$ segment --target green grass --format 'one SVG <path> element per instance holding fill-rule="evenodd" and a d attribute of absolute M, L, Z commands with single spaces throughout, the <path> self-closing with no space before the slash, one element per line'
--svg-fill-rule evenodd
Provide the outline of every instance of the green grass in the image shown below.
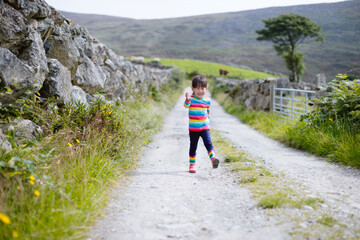
<path fill-rule="evenodd" d="M 258 205 L 263 208 L 274 208 L 279 207 L 283 205 L 288 201 L 289 201 L 288 193 L 283 191 L 278 191 L 276 192 L 267 194 L 259 200 Z"/>
<path fill-rule="evenodd" d="M 317 218 L 317 222 L 329 227 L 330 227 L 334 226 L 337 222 L 338 221 L 331 216 L 332 215 L 327 214 L 323 214 L 318 220 Z"/>
<path fill-rule="evenodd" d="M 263 79 L 269 77 L 275 77 L 275 76 L 267 73 L 256 71 L 244 69 L 218 63 L 186 59 L 161 59 L 161 64 L 169 66 L 175 66 L 180 68 L 183 73 L 190 73 L 196 71 L 201 74 L 208 76 L 212 76 L 219 77 L 219 69 L 226 69 L 230 74 L 229 78 L 250 79 L 256 79 L 260 78 Z"/>
<path fill-rule="evenodd" d="M 0 239 L 11 239 L 17 237 L 21 239 L 84 239 L 87 235 L 87 230 L 103 212 L 106 205 L 111 187 L 123 179 L 124 172 L 135 167 L 140 157 L 142 147 L 150 142 L 154 133 L 159 130 L 162 118 L 175 102 L 182 92 L 182 88 L 174 89 L 165 86 L 163 90 L 158 91 L 157 94 L 162 96 L 161 102 L 148 98 L 137 99 L 142 101 L 140 109 L 138 101 L 130 101 L 124 102 L 119 106 L 113 108 L 111 113 L 105 112 L 107 117 L 111 116 L 113 120 L 104 125 L 100 125 L 96 117 L 85 126 L 81 127 L 64 127 L 55 134 L 51 134 L 38 142 L 34 142 L 32 147 L 19 147 L 6 154 L 1 154 L 0 183 Z M 4 221 L 7 216 L 11 222 Z"/>

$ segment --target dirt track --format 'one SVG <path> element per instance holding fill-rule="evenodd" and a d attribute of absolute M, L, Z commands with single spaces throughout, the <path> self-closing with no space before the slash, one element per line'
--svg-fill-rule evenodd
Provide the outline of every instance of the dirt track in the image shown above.
<path fill-rule="evenodd" d="M 217 169 L 212 169 L 204 147 L 201 142 L 198 149 L 197 174 L 188 174 L 188 148 L 189 142 L 187 128 L 188 124 L 187 111 L 183 106 L 183 96 L 164 121 L 163 129 L 154 138 L 153 142 L 146 147 L 139 168 L 129 174 L 129 182 L 121 187 L 117 188 L 108 208 L 108 214 L 102 219 L 98 223 L 90 233 L 92 239 L 290 239 L 291 224 L 279 224 L 279 219 L 269 215 L 262 209 L 256 206 L 256 202 L 251 199 L 251 192 L 247 189 L 239 186 L 228 169 L 221 166 Z M 274 168 L 285 173 L 286 177 L 307 187 L 312 194 L 316 194 L 327 200 L 326 206 L 336 207 L 336 212 L 343 217 L 349 214 L 360 216 L 360 175 L 359 171 L 341 167 L 331 164 L 305 153 L 284 146 L 265 137 L 242 123 L 234 117 L 226 114 L 216 101 L 212 100 L 211 113 L 211 127 L 218 130 L 235 145 L 263 160 Z"/>

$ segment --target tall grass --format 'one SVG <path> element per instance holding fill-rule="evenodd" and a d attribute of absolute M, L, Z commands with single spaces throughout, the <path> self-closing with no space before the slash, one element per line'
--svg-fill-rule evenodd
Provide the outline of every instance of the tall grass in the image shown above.
<path fill-rule="evenodd" d="M 350 129 L 346 123 L 332 123 L 331 121 L 327 121 L 316 127 L 310 125 L 303 121 L 293 127 L 288 129 L 284 143 L 294 147 L 306 150 L 317 155 L 327 157 L 328 160 L 338 162 L 352 167 L 360 168 L 360 133 Z"/>
<path fill-rule="evenodd" d="M 0 239 L 80 239 L 86 237 L 86 230 L 102 212 L 103 207 L 107 204 L 108 195 L 111 187 L 122 178 L 123 172 L 136 166 L 142 147 L 150 142 L 153 135 L 160 127 L 163 115 L 169 110 L 181 93 L 183 87 L 167 85 L 160 91 L 153 89 L 151 94 L 161 95 L 161 101 L 151 98 L 139 98 L 135 101 L 124 102 L 109 109 L 99 108 L 85 125 L 80 121 L 77 125 L 65 125 L 54 134 L 50 134 L 39 142 L 34 142 L 32 147 L 18 147 L 7 153 L 1 153 L 0 166 Z M 78 107 L 72 106 L 70 111 L 76 111 Z M 107 118 L 100 118 L 104 113 Z"/>

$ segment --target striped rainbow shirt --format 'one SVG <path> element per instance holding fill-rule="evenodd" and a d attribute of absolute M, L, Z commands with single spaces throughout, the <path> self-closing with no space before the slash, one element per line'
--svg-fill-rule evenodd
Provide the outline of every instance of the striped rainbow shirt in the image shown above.
<path fill-rule="evenodd" d="M 188 103 L 185 99 L 184 106 L 189 109 L 189 131 L 202 131 L 210 129 L 209 116 L 209 108 L 211 103 L 210 98 L 206 97 L 205 97 L 201 99 L 197 98 L 193 95 L 192 95 L 189 102 Z"/>

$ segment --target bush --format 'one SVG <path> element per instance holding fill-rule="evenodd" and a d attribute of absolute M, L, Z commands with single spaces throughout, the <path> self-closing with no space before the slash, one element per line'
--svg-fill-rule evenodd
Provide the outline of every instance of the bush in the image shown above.
<path fill-rule="evenodd" d="M 335 80 L 328 84 L 330 91 L 325 96 L 315 99 L 315 109 L 302 117 L 301 122 L 287 132 L 288 137 L 286 141 L 289 145 L 306 150 L 321 156 L 325 156 L 332 160 L 354 167 L 360 167 L 360 80 L 351 81 L 345 80 Z"/>
<path fill-rule="evenodd" d="M 341 125 L 344 126 L 348 126 L 354 131 L 358 131 L 360 127 L 360 80 L 348 81 L 343 81 L 335 80 L 328 84 L 331 91 L 324 96 L 318 99 L 313 100 L 316 104 L 316 108 L 308 114 L 303 117 L 303 119 L 316 126 L 318 126 L 321 124 L 326 124 L 330 126 L 335 128 Z"/>

